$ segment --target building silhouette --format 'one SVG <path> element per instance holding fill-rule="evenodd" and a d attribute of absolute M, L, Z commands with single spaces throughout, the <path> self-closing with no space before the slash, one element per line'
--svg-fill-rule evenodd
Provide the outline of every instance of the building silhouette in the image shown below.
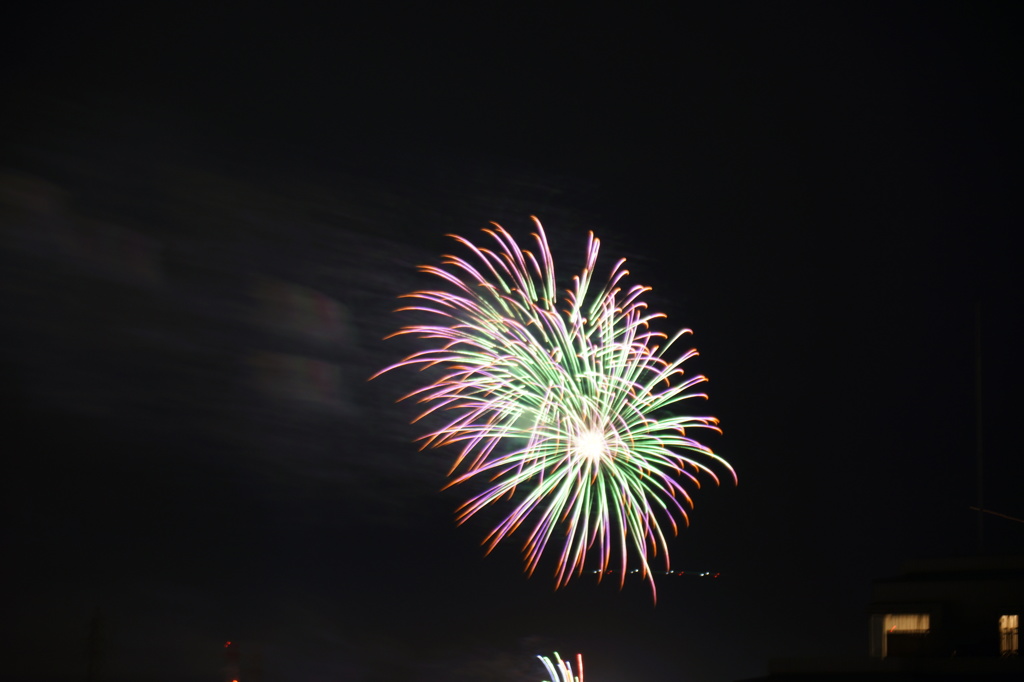
<path fill-rule="evenodd" d="M 868 612 L 869 635 L 866 657 L 845 659 L 809 658 L 772 660 L 769 665 L 769 675 L 756 679 L 762 682 L 797 682 L 875 680 L 894 682 L 938 680 L 953 682 L 972 680 L 1024 680 L 1024 659 L 1020 655 L 1019 625 L 1024 609 L 1024 557 L 963 557 L 909 562 L 898 575 L 874 581 Z"/>

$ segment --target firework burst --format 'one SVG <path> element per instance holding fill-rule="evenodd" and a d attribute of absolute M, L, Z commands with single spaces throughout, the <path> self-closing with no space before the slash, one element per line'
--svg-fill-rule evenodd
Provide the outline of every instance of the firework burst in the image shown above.
<path fill-rule="evenodd" d="M 668 569 L 667 530 L 675 534 L 693 504 L 688 490 L 699 486 L 699 473 L 719 482 L 710 464 L 720 465 L 735 480 L 731 465 L 687 434 L 687 429 L 718 429 L 712 416 L 686 416 L 673 412 L 683 400 L 707 396 L 693 390 L 705 377 L 684 375 L 682 364 L 697 353 L 693 349 L 674 355 L 675 344 L 690 331 L 683 329 L 670 337 L 652 329 L 652 323 L 665 315 L 648 311 L 642 297 L 650 288 L 622 284 L 628 273 L 620 259 L 602 284 L 594 281 L 600 242 L 590 233 L 583 270 L 562 293 L 557 288 L 554 261 L 541 223 L 534 217 L 536 253 L 521 248 L 500 225 L 483 231 L 495 242 L 492 248 L 479 247 L 455 235 L 470 257 L 444 256 L 441 266 L 423 266 L 421 270 L 444 281 L 447 290 L 423 290 L 406 295 L 416 303 L 399 310 L 426 313 L 439 322 L 405 327 L 395 334 L 414 334 L 429 346 L 380 372 L 404 366 L 442 369 L 431 382 L 406 396 L 427 406 L 417 420 L 438 411 L 449 416 L 444 426 L 423 436 L 423 448 L 453 446 L 457 449 L 449 485 L 484 478 L 486 488 L 466 501 L 456 512 L 460 524 L 492 504 L 504 501 L 510 509 L 484 541 L 489 551 L 524 525 L 526 570 L 531 575 L 550 546 L 560 543 L 555 584 L 559 588 L 583 570 L 588 553 L 596 553 L 601 575 L 615 556 L 624 580 L 629 555 L 634 553 L 654 590 L 650 559 L 659 555 Z"/>
<path fill-rule="evenodd" d="M 551 661 L 550 657 L 542 656 L 537 656 L 544 666 L 547 673 L 551 678 L 543 682 L 583 682 L 583 668 L 582 655 L 577 653 L 577 664 L 578 676 L 574 676 L 573 670 L 571 664 L 567 661 L 563 661 L 557 652 L 554 653 L 555 661 Z"/>

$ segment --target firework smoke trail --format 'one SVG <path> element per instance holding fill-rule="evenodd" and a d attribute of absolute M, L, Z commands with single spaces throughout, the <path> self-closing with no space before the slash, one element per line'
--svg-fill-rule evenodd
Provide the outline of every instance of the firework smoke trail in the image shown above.
<path fill-rule="evenodd" d="M 537 656 L 541 661 L 551 679 L 543 682 L 584 682 L 583 675 L 583 668 L 582 655 L 577 653 L 577 668 L 579 672 L 578 677 L 574 676 L 571 664 L 567 661 L 562 661 L 558 653 L 555 652 L 555 663 L 545 656 Z"/>
<path fill-rule="evenodd" d="M 404 296 L 417 302 L 399 311 L 416 311 L 440 318 L 437 324 L 406 326 L 394 334 L 414 334 L 429 346 L 374 375 L 405 366 L 442 369 L 441 376 L 406 396 L 427 406 L 417 420 L 439 411 L 455 416 L 445 426 L 422 437 L 423 447 L 457 446 L 449 486 L 478 477 L 488 479 L 488 487 L 464 503 L 457 512 L 459 524 L 499 500 L 508 499 L 512 509 L 484 540 L 489 551 L 525 524 L 529 527 L 524 547 L 527 573 L 532 574 L 551 543 L 562 542 L 556 570 L 556 588 L 583 571 L 587 553 L 596 550 L 602 575 L 616 555 L 623 581 L 629 552 L 637 553 L 643 574 L 655 590 L 649 561 L 660 553 L 669 568 L 665 523 L 677 534 L 677 518 L 687 524 L 692 502 L 688 489 L 699 487 L 698 473 L 720 482 L 707 463 L 721 465 L 735 481 L 735 472 L 726 461 L 686 434 L 690 428 L 718 429 L 715 417 L 672 414 L 682 400 L 707 396 L 691 389 L 706 380 L 703 376 L 685 377 L 682 364 L 697 353 L 691 349 L 671 360 L 666 355 L 689 330 L 683 329 L 670 338 L 650 326 L 665 314 L 649 312 L 641 297 L 650 288 L 622 284 L 628 273 L 619 259 L 603 286 L 593 281 L 600 242 L 590 233 L 584 268 L 559 298 L 553 260 L 542 225 L 535 217 L 537 253 L 523 250 L 499 224 L 485 230 L 497 248 L 480 248 L 462 237 L 452 236 L 473 255 L 470 260 L 447 255 L 440 266 L 423 266 L 421 270 L 444 281 L 450 290 L 422 290 Z"/>

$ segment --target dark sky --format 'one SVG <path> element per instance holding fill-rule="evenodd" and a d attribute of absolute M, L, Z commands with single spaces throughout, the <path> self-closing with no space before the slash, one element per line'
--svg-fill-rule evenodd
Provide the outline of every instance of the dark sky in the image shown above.
<path fill-rule="evenodd" d="M 908 559 L 977 552 L 977 371 L 981 359 L 985 507 L 1024 519 L 1019 438 L 1022 314 L 1018 201 L 1021 107 L 1019 26 L 1001 4 L 733 4 L 715 9 L 526 9 L 519 3 L 491 3 L 475 9 L 306 7 L 301 1 L 267 9 L 175 5 L 135 12 L 71 7 L 7 23 L 3 79 L 3 389 L 8 425 L 3 476 L 5 559 L 3 665 L 19 680 L 82 679 L 90 651 L 102 653 L 99 679 L 222 679 L 222 642 L 241 641 L 247 662 L 261 654 L 263 680 L 541 680 L 534 653 L 585 654 L 588 682 L 728 681 L 764 674 L 771 657 L 864 655 L 870 580 L 891 575 Z M 441 492 L 448 455 L 416 452 L 411 406 L 391 404 L 416 378 L 397 373 L 368 384 L 364 378 L 415 347 L 411 340 L 379 342 L 399 324 L 394 298 L 420 284 L 414 266 L 440 257 L 448 231 L 470 236 L 493 219 L 525 239 L 531 212 L 543 220 L 559 253 L 579 259 L 589 228 L 602 237 L 608 262 L 622 255 L 674 326 L 690 327 L 722 434 L 708 442 L 737 468 L 740 485 L 700 490 L 690 527 L 671 543 L 674 567 L 721 572 L 720 578 L 663 580 L 656 607 L 641 581 L 596 586 L 585 580 L 554 593 L 549 575 L 523 576 L 514 545 L 482 558 L 483 522 L 454 527 L 458 491 Z M 340 315 L 310 345 L 289 336 L 281 311 L 282 281 L 328 296 Z M 284 358 L 314 358 L 335 382 L 332 409 L 295 400 L 308 386 L 280 388 L 294 367 L 272 369 Z M 988 517 L 984 552 L 1021 552 L 1020 523 Z"/>

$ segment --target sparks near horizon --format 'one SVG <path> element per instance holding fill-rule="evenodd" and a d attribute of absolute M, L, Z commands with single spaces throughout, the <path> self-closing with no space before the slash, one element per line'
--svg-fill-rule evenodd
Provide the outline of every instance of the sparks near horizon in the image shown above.
<path fill-rule="evenodd" d="M 457 509 L 459 524 L 491 505 L 504 501 L 510 510 L 485 539 L 488 552 L 523 526 L 526 570 L 531 575 L 550 547 L 559 543 L 556 588 L 583 572 L 587 554 L 595 552 L 603 576 L 614 556 L 624 577 L 629 553 L 636 553 L 644 576 L 655 590 L 650 561 L 659 554 L 666 569 L 670 568 L 665 523 L 675 535 L 693 505 L 688 489 L 700 487 L 699 473 L 720 481 L 709 465 L 719 465 L 735 480 L 732 466 L 687 434 L 687 429 L 718 429 L 715 417 L 673 414 L 683 400 L 707 397 L 693 388 L 707 380 L 702 376 L 684 377 L 683 363 L 697 354 L 692 348 L 670 360 L 668 353 L 690 330 L 682 329 L 670 337 L 650 327 L 665 314 L 649 312 L 641 298 L 650 288 L 625 284 L 624 258 L 615 263 L 603 285 L 593 281 L 601 241 L 589 234 L 584 268 L 559 295 L 552 256 L 542 224 L 534 217 L 536 253 L 521 248 L 499 224 L 484 230 L 495 244 L 487 249 L 452 235 L 471 254 L 469 259 L 444 255 L 441 266 L 422 266 L 420 270 L 444 281 L 450 290 L 424 290 L 405 295 L 418 303 L 400 309 L 439 318 L 437 323 L 406 326 L 394 335 L 413 334 L 430 346 L 377 373 L 401 367 L 442 368 L 439 376 L 406 396 L 428 406 L 416 421 L 439 411 L 455 416 L 444 426 L 422 437 L 423 447 L 458 447 L 449 485 L 485 478 L 487 486 Z"/>
<path fill-rule="evenodd" d="M 544 680 L 544 682 L 584 682 L 582 654 L 577 654 L 577 664 L 578 676 L 574 676 L 572 666 L 570 662 L 562 660 L 557 652 L 554 652 L 555 661 L 551 661 L 549 657 L 537 655 L 537 657 L 543 664 L 547 673 L 552 678 L 549 680 Z"/>

